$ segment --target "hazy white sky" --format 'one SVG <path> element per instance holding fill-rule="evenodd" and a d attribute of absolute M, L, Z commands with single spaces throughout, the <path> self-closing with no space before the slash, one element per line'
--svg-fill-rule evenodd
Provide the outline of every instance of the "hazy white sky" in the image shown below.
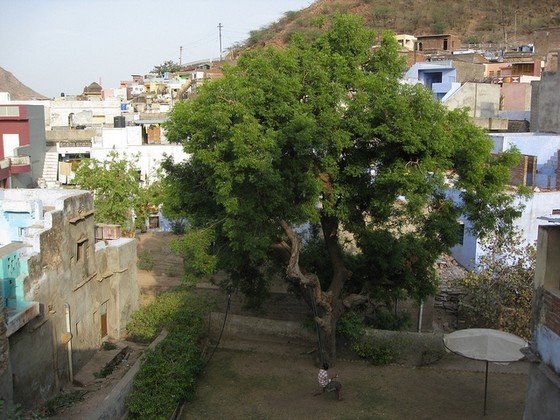
<path fill-rule="evenodd" d="M 120 81 L 130 79 L 131 74 L 149 72 L 154 66 L 166 60 L 179 61 L 179 47 L 183 45 L 183 63 L 195 60 L 219 56 L 218 24 L 222 22 L 222 41 L 224 50 L 235 42 L 246 39 L 250 30 L 257 29 L 281 17 L 286 11 L 304 8 L 311 4 L 313 0 L 168 0 L 164 1 L 146 0 L 0 0 L 0 67 L 13 73 L 20 81 L 41 94 L 51 97 L 61 94 L 78 94 L 91 82 L 101 80 L 103 88 L 117 87 Z"/>

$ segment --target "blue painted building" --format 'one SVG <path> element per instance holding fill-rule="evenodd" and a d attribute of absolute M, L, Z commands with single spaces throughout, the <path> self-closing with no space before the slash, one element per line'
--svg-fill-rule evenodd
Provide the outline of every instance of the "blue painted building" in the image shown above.
<path fill-rule="evenodd" d="M 25 300 L 23 283 L 29 273 L 28 262 L 32 250 L 30 245 L 24 244 L 24 237 L 26 233 L 42 216 L 42 206 L 40 201 L 10 202 L 0 200 L 0 286 L 2 303 L 7 311 L 7 336 L 11 335 L 39 314 L 39 302 Z"/>
<path fill-rule="evenodd" d="M 461 87 L 461 83 L 456 82 L 457 76 L 457 72 L 452 65 L 452 61 L 442 61 L 440 62 L 420 62 L 413 65 L 405 74 L 404 81 L 410 84 L 421 84 L 433 92 L 434 98 L 441 101 Z"/>

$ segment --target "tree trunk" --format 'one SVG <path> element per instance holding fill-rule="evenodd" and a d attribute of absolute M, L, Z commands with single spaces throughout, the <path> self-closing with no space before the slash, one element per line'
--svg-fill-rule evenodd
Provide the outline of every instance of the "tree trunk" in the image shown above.
<path fill-rule="evenodd" d="M 338 222 L 337 218 L 322 217 L 321 222 L 326 245 L 333 270 L 333 276 L 328 290 L 323 292 L 318 278 L 315 274 L 302 272 L 299 265 L 299 258 L 301 247 L 299 240 L 292 228 L 285 221 L 281 221 L 281 225 L 288 236 L 290 241 L 290 257 L 287 269 L 287 276 L 298 283 L 307 298 L 308 297 L 310 306 L 316 311 L 315 321 L 320 330 L 321 336 L 319 345 L 323 344 L 324 349 L 320 349 L 320 353 L 324 350 L 326 360 L 330 361 L 336 359 L 336 326 L 345 309 L 341 295 L 344 284 L 351 274 L 344 265 L 338 242 Z"/>

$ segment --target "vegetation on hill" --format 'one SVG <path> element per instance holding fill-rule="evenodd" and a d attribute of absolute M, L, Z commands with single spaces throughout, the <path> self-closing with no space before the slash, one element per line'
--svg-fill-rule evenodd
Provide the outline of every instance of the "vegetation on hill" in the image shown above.
<path fill-rule="evenodd" d="M 537 28 L 556 26 L 560 25 L 560 3 L 556 0 L 545 0 L 538 2 L 526 0 L 490 0 L 482 2 L 474 2 L 470 0 L 319 0 L 301 11 L 289 11 L 278 21 L 270 25 L 251 32 L 247 43 L 249 47 L 262 44 L 284 45 L 294 33 L 299 32 L 309 39 L 314 39 L 328 26 L 334 13 L 356 14 L 363 17 L 367 26 L 378 31 L 388 29 L 398 33 L 404 33 L 417 35 L 441 33 L 453 33 L 461 37 L 464 42 L 475 43 L 506 43 L 529 41 L 531 32 Z"/>

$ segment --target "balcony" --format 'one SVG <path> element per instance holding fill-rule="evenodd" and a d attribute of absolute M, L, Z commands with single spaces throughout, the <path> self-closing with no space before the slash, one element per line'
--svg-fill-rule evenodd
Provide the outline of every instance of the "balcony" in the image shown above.
<path fill-rule="evenodd" d="M 10 171 L 15 174 L 22 173 L 26 173 L 31 171 L 31 165 L 29 156 L 19 156 L 15 157 L 9 157 L 10 165 Z"/>

